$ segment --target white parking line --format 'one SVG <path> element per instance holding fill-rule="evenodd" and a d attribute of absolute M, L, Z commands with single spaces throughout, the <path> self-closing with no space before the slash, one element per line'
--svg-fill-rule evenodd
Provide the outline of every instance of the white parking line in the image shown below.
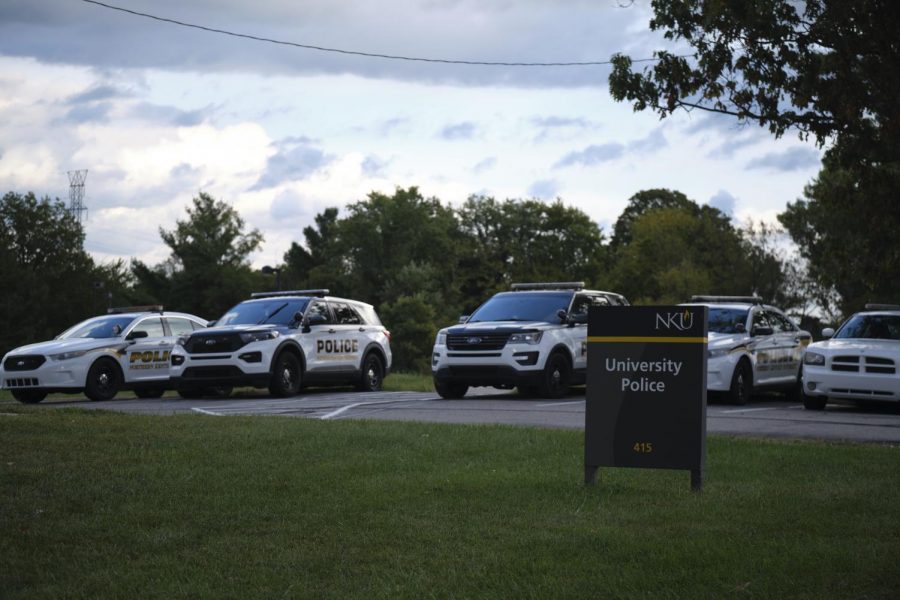
<path fill-rule="evenodd" d="M 782 407 L 767 407 L 763 408 L 736 409 L 720 411 L 722 414 L 739 413 L 750 412 L 763 411 L 776 410 Z"/>
<path fill-rule="evenodd" d="M 418 398 L 411 398 L 409 399 L 396 399 L 379 401 L 361 402 L 350 404 L 319 417 L 320 420 L 326 420 L 331 419 L 359 406 L 364 406 L 384 404 L 392 404 L 406 402 L 431 401 L 426 399 Z"/>
<path fill-rule="evenodd" d="M 555 406 L 560 406 L 574 404 L 580 404 L 585 402 L 585 400 L 577 400 L 579 401 L 556 402 L 552 403 L 538 404 L 534 406 L 540 407 Z"/>
<path fill-rule="evenodd" d="M 220 413 L 218 413 L 211 411 L 199 408 L 194 407 L 190 409 L 195 412 L 207 415 L 214 416 L 224 416 Z"/>

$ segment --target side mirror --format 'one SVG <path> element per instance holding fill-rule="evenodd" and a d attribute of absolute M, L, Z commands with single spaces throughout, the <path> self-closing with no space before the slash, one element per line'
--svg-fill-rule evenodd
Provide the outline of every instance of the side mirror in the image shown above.
<path fill-rule="evenodd" d="M 139 330 L 137 331 L 132 331 L 126 336 L 126 340 L 132 340 L 144 338 L 147 338 L 149 334 L 147 331 Z"/>
<path fill-rule="evenodd" d="M 468 320 L 470 316 L 471 315 L 461 315 L 459 318 L 458 323 L 461 324 L 465 324 Z"/>
<path fill-rule="evenodd" d="M 824 328 L 822 331 L 822 336 L 827 339 L 833 337 L 835 332 L 834 328 L 828 328 Z"/>
<path fill-rule="evenodd" d="M 327 322 L 327 318 L 323 315 L 319 314 L 314 314 L 306 316 L 302 320 L 302 332 L 307 333 L 310 331 L 310 327 L 324 324 Z"/>
<path fill-rule="evenodd" d="M 576 314 L 568 315 L 566 319 L 567 323 L 570 327 L 580 324 L 586 324 L 588 321 L 588 313 L 578 313 Z"/>
<path fill-rule="evenodd" d="M 297 327 L 302 325 L 304 321 L 303 313 L 300 311 L 296 311 L 293 316 L 289 327 Z"/>
<path fill-rule="evenodd" d="M 206 327 L 210 327 L 214 326 L 217 322 L 217 320 L 212 320 L 207 323 Z"/>
<path fill-rule="evenodd" d="M 567 323 L 567 319 L 568 315 L 567 311 L 563 309 L 560 309 L 557 313 L 557 317 L 559 318 L 562 323 Z"/>
<path fill-rule="evenodd" d="M 762 326 L 755 326 L 751 331 L 751 336 L 764 336 L 771 335 L 775 332 L 772 327 Z"/>
<path fill-rule="evenodd" d="M 737 333 L 745 333 L 746 331 L 746 326 L 742 323 L 737 323 L 734 328 Z"/>

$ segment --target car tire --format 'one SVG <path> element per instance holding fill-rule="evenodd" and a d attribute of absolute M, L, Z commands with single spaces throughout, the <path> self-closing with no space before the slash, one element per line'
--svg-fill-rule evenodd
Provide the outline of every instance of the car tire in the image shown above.
<path fill-rule="evenodd" d="M 299 392 L 301 385 L 301 369 L 300 362 L 296 356 L 292 352 L 284 351 L 275 359 L 272 376 L 268 389 L 271 395 L 278 397 L 287 397 L 295 395 Z"/>
<path fill-rule="evenodd" d="M 101 358 L 93 363 L 88 372 L 85 387 L 85 394 L 91 401 L 105 401 L 113 399 L 120 390 L 122 386 L 123 380 L 122 374 L 118 364 L 112 360 L 107 358 Z"/>
<path fill-rule="evenodd" d="M 137 397 L 141 399 L 156 399 L 162 397 L 165 391 L 163 388 L 138 388 L 133 391 Z"/>
<path fill-rule="evenodd" d="M 569 362 L 566 356 L 559 352 L 555 352 L 548 358 L 537 389 L 540 396 L 544 398 L 555 399 L 565 396 L 568 391 L 570 379 L 570 369 Z"/>
<path fill-rule="evenodd" d="M 752 370 L 746 360 L 741 360 L 736 366 L 732 378 L 728 394 L 730 402 L 737 405 L 746 405 L 752 395 L 753 387 L 753 381 Z"/>
<path fill-rule="evenodd" d="M 469 385 L 461 383 L 442 383 L 435 380 L 434 386 L 437 393 L 444 399 L 459 399 L 463 398 L 468 390 Z"/>
<path fill-rule="evenodd" d="M 374 392 L 381 391 L 383 386 L 384 370 L 380 357 L 372 351 L 365 358 L 363 362 L 363 366 L 359 381 L 356 386 L 359 391 Z"/>
<path fill-rule="evenodd" d="M 48 395 L 47 391 L 40 389 L 13 389 L 11 392 L 13 397 L 18 401 L 25 404 L 35 404 L 41 402 Z"/>

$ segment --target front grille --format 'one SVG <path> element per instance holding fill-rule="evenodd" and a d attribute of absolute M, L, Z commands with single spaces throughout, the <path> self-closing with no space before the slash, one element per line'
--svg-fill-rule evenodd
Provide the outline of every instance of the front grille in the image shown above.
<path fill-rule="evenodd" d="M 10 388 L 33 387 L 39 386 L 39 382 L 37 378 L 9 378 L 5 380 L 6 387 Z"/>
<path fill-rule="evenodd" d="M 7 371 L 25 371 L 37 369 L 39 367 L 47 360 L 43 355 L 20 355 L 16 356 L 8 357 L 4 363 L 4 369 Z"/>
<path fill-rule="evenodd" d="M 233 352 L 241 348 L 244 344 L 239 334 L 235 333 L 229 333 L 227 334 L 195 334 L 190 337 L 185 346 L 186 350 L 191 354 L 197 354 L 228 353 Z"/>
<path fill-rule="evenodd" d="M 863 395 L 875 397 L 891 397 L 894 395 L 890 392 L 877 390 L 857 389 L 833 388 L 829 391 L 833 393 L 842 394 Z"/>
<path fill-rule="evenodd" d="M 843 355 L 833 357 L 831 367 L 833 371 L 846 372 L 860 372 L 861 368 L 867 373 L 876 374 L 896 374 L 896 369 L 894 360 L 886 358 L 869 356 L 862 357 L 862 362 L 860 356 L 853 356 Z"/>
<path fill-rule="evenodd" d="M 245 375 L 237 366 L 225 365 L 227 366 L 216 366 L 190 367 L 185 370 L 182 377 L 185 379 L 211 379 L 233 377 Z"/>
<path fill-rule="evenodd" d="M 510 333 L 469 333 L 465 334 L 448 334 L 447 339 L 447 346 L 449 350 L 454 350 L 458 351 L 465 350 L 475 351 L 490 350 L 501 350 L 506 344 L 510 336 Z"/>

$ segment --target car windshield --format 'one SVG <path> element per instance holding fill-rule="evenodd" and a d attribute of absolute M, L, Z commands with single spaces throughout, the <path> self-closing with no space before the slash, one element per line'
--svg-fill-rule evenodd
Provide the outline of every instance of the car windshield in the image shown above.
<path fill-rule="evenodd" d="M 848 338 L 900 340 L 900 315 L 874 315 L 870 314 L 862 315 L 858 314 L 851 317 L 836 333 L 834 337 L 844 339 Z"/>
<path fill-rule="evenodd" d="M 572 298 L 572 292 L 546 293 L 509 292 L 496 295 L 483 304 L 472 314 L 467 322 L 471 323 L 495 321 L 526 321 L 559 322 L 557 314 L 559 310 L 567 310 Z"/>
<path fill-rule="evenodd" d="M 93 318 L 82 322 L 70 328 L 59 335 L 57 339 L 69 339 L 86 338 L 95 339 L 114 338 L 120 336 L 123 330 L 135 320 L 136 316 L 113 315 Z"/>
<path fill-rule="evenodd" d="M 710 307 L 708 319 L 708 331 L 723 334 L 732 334 L 744 332 L 745 330 L 749 309 L 722 308 Z"/>
<path fill-rule="evenodd" d="M 274 298 L 261 301 L 257 300 L 240 303 L 229 310 L 214 325 L 244 325 L 265 324 L 290 325 L 296 313 L 304 311 L 309 301 L 309 298 Z"/>

